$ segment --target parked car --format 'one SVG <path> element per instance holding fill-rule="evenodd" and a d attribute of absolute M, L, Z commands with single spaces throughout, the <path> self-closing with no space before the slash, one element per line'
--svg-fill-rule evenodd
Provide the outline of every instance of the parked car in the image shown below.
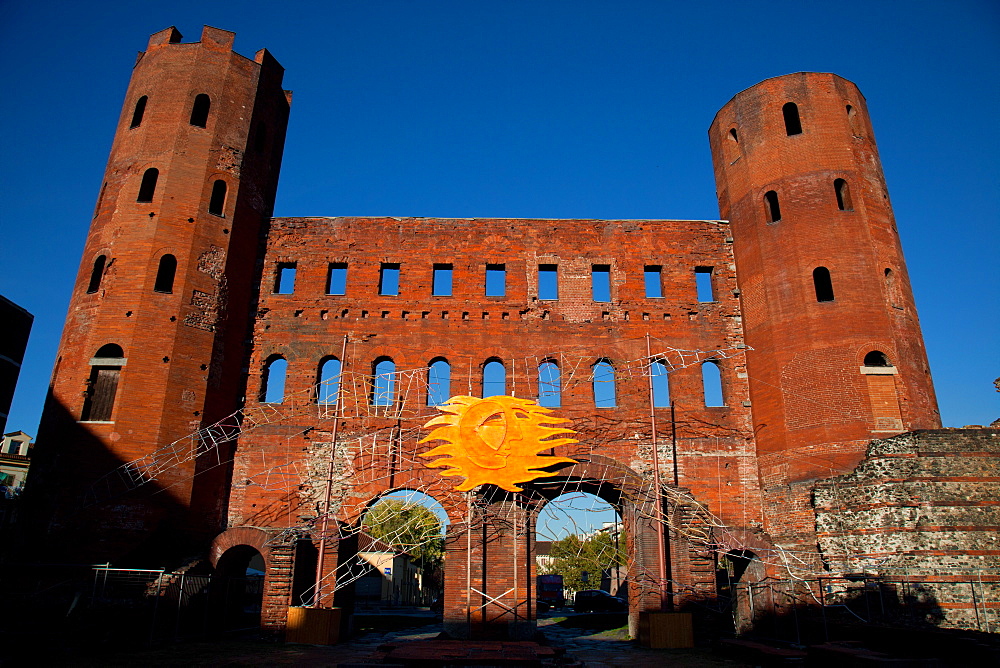
<path fill-rule="evenodd" d="M 628 605 L 624 599 L 614 596 L 608 592 L 603 590 L 583 590 L 576 593 L 574 605 L 575 612 L 620 612 L 627 611 Z"/>
<path fill-rule="evenodd" d="M 544 600 L 540 599 L 536 599 L 536 612 L 540 614 L 549 612 L 551 608 L 550 603 Z"/>

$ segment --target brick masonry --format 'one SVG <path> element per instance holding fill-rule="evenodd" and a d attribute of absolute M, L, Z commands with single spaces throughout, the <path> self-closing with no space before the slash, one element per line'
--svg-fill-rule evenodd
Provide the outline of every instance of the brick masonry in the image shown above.
<path fill-rule="evenodd" d="M 593 491 L 618 507 L 633 560 L 629 586 L 633 614 L 660 606 L 656 505 L 651 495 L 655 452 L 668 492 L 670 577 L 678 605 L 713 596 L 716 550 L 753 552 L 768 563 L 760 575 L 780 576 L 780 549 L 803 550 L 806 567 L 821 569 L 813 491 L 818 480 L 845 474 L 861 463 L 871 439 L 940 426 L 917 317 L 864 99 L 853 84 L 832 74 L 801 73 L 767 80 L 735 96 L 718 114 L 709 131 L 723 220 L 581 220 L 352 217 L 271 218 L 291 95 L 281 89 L 282 67 L 263 49 L 251 60 L 232 52 L 233 33 L 206 27 L 199 43 L 182 43 L 175 28 L 154 34 L 135 66 L 84 253 L 37 442 L 33 549 L 67 559 L 158 565 L 212 549 L 214 564 L 230 550 L 259 551 L 267 563 L 264 624 L 280 629 L 286 605 L 306 590 L 309 540 L 317 543 L 330 479 L 324 582 L 353 558 L 352 537 L 369 505 L 392 490 L 417 489 L 436 497 L 450 517 L 444 614 L 455 632 L 522 636 L 530 629 L 531 527 L 544 503 L 565 491 Z M 508 395 L 538 397 L 540 364 L 556 364 L 560 375 L 558 416 L 568 419 L 578 441 L 553 447 L 551 454 L 574 459 L 515 498 L 482 489 L 470 498 L 423 460 L 422 425 L 439 411 L 428 403 L 429 364 L 449 363 L 450 395 L 482 396 L 485 363 L 502 363 Z M 107 420 L 83 420 L 105 344 L 121 347 L 113 409 Z M 91 488 L 107 472 L 138 477 L 162 460 L 165 445 L 179 462 L 128 495 Z M 343 410 L 339 419 L 316 385 L 331 357 L 342 366 Z M 237 411 L 240 438 L 209 446 L 189 434 Z M 647 351 L 670 368 L 669 400 L 651 408 Z M 615 405 L 597 408 L 591 369 L 600 362 L 614 368 Z M 375 365 L 389 360 L 396 370 L 392 399 L 375 400 Z M 518 586 L 516 594 L 468 613 L 475 578 L 492 593 Z M 702 369 L 719 370 L 723 406 L 706 406 Z M 556 266 L 558 295 L 546 294 L 539 284 L 541 266 Z M 485 273 L 502 266 L 506 290 L 488 297 Z M 349 590 L 325 586 L 319 599 L 350 604 Z M 795 102 L 802 132 L 789 132 L 782 108 Z M 434 290 L 434 267 L 450 270 L 451 290 Z M 163 257 L 175 259 L 177 272 L 164 290 Z M 346 269 L 346 289 L 329 290 L 329 275 Z M 149 198 L 139 192 L 152 167 L 160 171 Z M 205 121 L 195 120 L 199 94 L 212 100 Z M 647 292 L 646 273 L 656 266 L 659 290 Z M 388 269 L 398 270 L 398 290 L 385 289 Z M 708 277 L 712 295 L 698 297 L 698 277 Z M 266 397 L 278 383 L 285 364 L 283 396 Z M 827 268 L 831 285 L 823 289 L 815 269 Z M 781 216 L 764 205 L 773 190 Z M 497 622 L 477 628 L 468 615 Z M 591 288 L 606 277 L 607 296 Z"/>

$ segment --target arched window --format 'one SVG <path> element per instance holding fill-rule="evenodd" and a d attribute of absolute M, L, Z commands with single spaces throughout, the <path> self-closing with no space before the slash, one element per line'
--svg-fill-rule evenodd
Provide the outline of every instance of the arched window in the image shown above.
<path fill-rule="evenodd" d="M 137 101 L 134 110 L 130 125 L 130 129 L 136 128 L 141 125 L 148 99 L 147 96 L 142 96 Z"/>
<path fill-rule="evenodd" d="M 118 344 L 106 344 L 100 348 L 95 355 L 95 358 L 123 358 L 124 354 L 123 349 Z"/>
<path fill-rule="evenodd" d="M 439 406 L 448 401 L 451 397 L 451 366 L 447 360 L 439 357 L 431 363 L 430 367 L 427 371 L 427 406 Z"/>
<path fill-rule="evenodd" d="M 704 398 L 705 407 L 710 407 L 725 406 L 722 388 L 721 369 L 717 360 L 707 360 L 701 364 Z"/>
<path fill-rule="evenodd" d="M 106 256 L 102 254 L 95 259 L 90 279 L 87 290 L 88 295 L 95 293 L 99 290 L 102 280 L 106 263 Z"/>
<path fill-rule="evenodd" d="M 599 360 L 592 368 L 592 379 L 594 400 L 596 408 L 612 408 L 616 406 L 615 376 L 615 372 L 614 368 L 610 362 L 606 360 Z"/>
<path fill-rule="evenodd" d="M 165 254 L 160 259 L 157 273 L 154 285 L 154 292 L 171 294 L 175 277 L 177 262 L 175 257 L 171 254 Z"/>
<path fill-rule="evenodd" d="M 203 128 L 206 127 L 211 104 L 211 100 L 207 94 L 198 94 L 195 99 L 190 119 L 190 125 Z"/>
<path fill-rule="evenodd" d="M 329 356 L 323 358 L 320 363 L 318 370 L 316 396 L 317 403 L 331 406 L 336 405 L 341 373 L 341 362 L 335 357 Z"/>
<path fill-rule="evenodd" d="M 790 136 L 803 133 L 798 108 L 796 104 L 792 102 L 788 102 L 782 107 L 782 111 L 787 135 Z"/>
<path fill-rule="evenodd" d="M 852 105 L 848 104 L 845 107 L 852 133 L 855 137 L 859 137 L 863 134 L 859 130 L 856 110 Z"/>
<path fill-rule="evenodd" d="M 863 361 L 863 365 L 867 367 L 894 367 L 885 353 L 875 350 L 866 354 Z"/>
<path fill-rule="evenodd" d="M 561 386 L 560 371 L 558 366 L 554 361 L 546 360 L 539 365 L 538 370 L 538 405 L 545 407 L 552 408 L 561 406 Z"/>
<path fill-rule="evenodd" d="M 208 209 L 209 213 L 218 216 L 223 216 L 227 190 L 227 183 L 223 180 L 219 179 L 214 182 Z"/>
<path fill-rule="evenodd" d="M 504 364 L 498 360 L 493 359 L 486 362 L 483 368 L 482 395 L 485 398 L 493 396 L 501 396 L 507 394 L 506 383 L 506 372 Z"/>
<path fill-rule="evenodd" d="M 260 402 L 265 403 L 271 403 L 275 404 L 282 403 L 284 399 L 287 368 L 287 361 L 279 355 L 270 356 L 264 366 L 261 378 Z"/>
<path fill-rule="evenodd" d="M 373 364 L 373 388 L 371 400 L 372 405 L 381 407 L 393 405 L 394 401 L 395 367 L 393 360 L 386 358 L 380 358 Z"/>
<path fill-rule="evenodd" d="M 121 347 L 116 344 L 106 344 L 100 348 L 90 361 L 91 371 L 87 384 L 84 403 L 81 415 L 81 421 L 111 421 L 120 372 L 126 361 Z"/>
<path fill-rule="evenodd" d="M 439 406 L 447 402 L 451 396 L 450 391 L 450 365 L 444 358 L 438 358 L 430 364 L 428 375 L 428 385 L 427 406 Z"/>
<path fill-rule="evenodd" d="M 731 141 L 737 144 L 739 143 L 738 134 L 736 128 L 731 128 L 729 131 L 729 137 Z"/>
<path fill-rule="evenodd" d="M 144 172 L 136 202 L 147 203 L 152 201 L 156 186 L 158 177 L 158 169 L 154 168 L 149 168 Z"/>
<path fill-rule="evenodd" d="M 813 278 L 816 297 L 817 302 L 827 302 L 834 301 L 834 294 L 830 272 L 826 267 L 816 267 L 813 272 Z"/>
<path fill-rule="evenodd" d="M 778 197 L 777 193 L 772 190 L 766 192 L 764 196 L 764 201 L 765 215 L 767 222 L 771 223 L 781 221 L 781 215 Z"/>
<path fill-rule="evenodd" d="M 651 380 L 653 388 L 653 404 L 654 408 L 666 408 L 671 406 L 669 383 L 668 370 L 666 365 L 663 361 L 657 360 L 651 363 L 650 368 Z"/>
<path fill-rule="evenodd" d="M 843 179 L 837 178 L 834 183 L 838 209 L 842 211 L 849 211 L 853 210 L 853 206 L 848 183 Z"/>

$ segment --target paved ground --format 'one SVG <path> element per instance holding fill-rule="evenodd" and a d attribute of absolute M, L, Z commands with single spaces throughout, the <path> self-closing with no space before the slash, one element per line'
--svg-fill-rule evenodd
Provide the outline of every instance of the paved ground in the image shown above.
<path fill-rule="evenodd" d="M 154 667 L 177 666 L 223 666 L 233 668 L 247 666 L 326 666 L 331 667 L 369 662 L 382 644 L 389 642 L 433 639 L 441 632 L 440 622 L 396 631 L 375 631 L 366 633 L 348 642 L 329 647 L 287 644 L 271 644 L 247 640 L 207 643 L 184 643 L 152 650 L 109 656 L 77 657 L 60 665 L 87 667 L 147 666 Z M 549 645 L 565 648 L 568 655 L 588 668 L 673 666 L 696 668 L 741 668 L 751 665 L 715 656 L 709 649 L 679 650 L 653 650 L 639 647 L 621 637 L 621 629 L 597 632 L 556 623 L 560 618 L 540 620 L 540 625 Z"/>
<path fill-rule="evenodd" d="M 571 627 L 572 616 L 565 623 L 555 624 L 551 618 L 539 620 L 539 626 L 549 644 L 566 649 L 567 654 L 579 661 L 588 668 L 674 666 L 696 668 L 721 667 L 726 666 L 734 668 L 752 665 L 726 659 L 715 655 L 708 649 L 697 648 L 690 650 L 659 650 L 644 648 L 625 638 L 625 634 L 621 630 L 595 631 Z"/>

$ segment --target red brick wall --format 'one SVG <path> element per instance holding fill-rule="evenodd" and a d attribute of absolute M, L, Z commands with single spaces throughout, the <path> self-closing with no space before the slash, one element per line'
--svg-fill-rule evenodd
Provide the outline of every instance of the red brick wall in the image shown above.
<path fill-rule="evenodd" d="M 754 348 L 747 358 L 757 452 L 762 455 L 761 474 L 768 495 L 783 485 L 844 472 L 860 460 L 866 440 L 884 434 L 883 408 L 874 411 L 869 385 L 859 370 L 866 352 L 882 350 L 896 367 L 895 383 L 901 420 L 896 431 L 940 426 L 936 402 L 901 249 L 864 98 L 853 84 L 832 74 L 800 73 L 767 80 L 738 94 L 717 115 L 710 129 L 721 215 L 731 221 L 747 344 Z M 814 288 L 813 269 L 826 266 L 831 276 L 835 299 L 819 302 Z M 787 136 L 782 108 L 788 101 L 798 104 L 802 133 Z M 767 223 L 763 196 L 773 189 L 779 196 L 781 219 Z M 836 178 L 848 181 L 852 205 L 840 211 L 834 187 Z"/>
<path fill-rule="evenodd" d="M 182 44 L 173 29 L 154 35 L 146 52 L 139 55 L 126 96 L 68 314 L 49 400 L 40 426 L 39 446 L 55 464 L 48 477 L 53 493 L 65 496 L 61 504 L 73 512 L 82 504 L 86 486 L 119 463 L 143 457 L 238 408 L 241 391 L 246 324 L 254 295 L 254 271 L 259 235 L 271 215 L 289 105 L 280 85 L 282 68 L 263 50 L 251 61 L 231 51 L 233 33 L 206 27 L 201 42 Z M 209 538 L 222 527 L 228 478 L 215 460 L 216 468 L 194 479 L 194 461 L 166 471 L 155 481 L 170 504 L 178 504 L 182 517 L 171 520 L 175 529 Z M 79 423 L 92 356 L 106 343 L 121 345 L 125 358 L 110 424 Z M 178 260 L 171 293 L 153 291 L 160 258 L 169 252 Z M 195 96 L 204 93 L 212 100 L 206 128 L 189 124 Z M 229 191 L 221 217 L 207 212 L 214 181 L 225 180 Z M 142 176 L 149 167 L 160 171 L 151 203 L 136 202 Z M 138 533 L 156 534 L 160 520 L 153 509 L 138 510 Z M 88 294 L 94 260 L 101 254 L 109 259 L 98 291 Z M 136 101 L 144 95 L 148 98 L 141 124 L 131 128 Z M 263 145 L 252 141 L 261 125 L 267 128 Z M 123 503 L 162 506 L 159 500 Z M 123 542 L 124 554 L 130 549 L 133 536 Z M 114 525 L 114 513 L 104 519 Z M 121 557 L 114 552 L 101 559 Z"/>
<path fill-rule="evenodd" d="M 723 221 L 373 218 L 271 218 L 291 95 L 281 89 L 282 67 L 264 50 L 251 61 L 231 52 L 233 33 L 206 27 L 200 42 L 183 44 L 173 28 L 156 34 L 135 65 L 83 257 L 35 450 L 35 508 L 56 507 L 51 523 L 62 545 L 48 554 L 83 560 L 166 560 L 199 551 L 226 526 L 243 528 L 222 535 L 236 541 L 249 526 L 290 537 L 322 513 L 329 463 L 334 461 L 330 511 L 349 535 L 373 500 L 395 489 L 420 489 L 438 498 L 457 527 L 464 520 L 467 498 L 419 456 L 435 445 L 418 443 L 437 408 L 427 406 L 427 366 L 437 357 L 451 363 L 451 394 L 481 395 L 482 364 L 493 358 L 505 363 L 508 394 L 536 398 L 538 363 L 552 359 L 561 369 L 562 401 L 555 414 L 568 419 L 579 441 L 552 449 L 581 463 L 560 472 L 567 489 L 592 489 L 619 505 L 635 556 L 633 599 L 636 609 L 658 605 L 655 538 L 642 501 L 615 496 L 650 484 L 654 455 L 646 363 L 647 345 L 671 364 L 670 395 L 676 410 L 654 409 L 661 481 L 675 485 L 671 576 L 688 601 L 712 590 L 711 552 L 713 513 L 737 535 L 758 535 L 763 525 L 777 544 L 815 551 L 812 480 L 845 472 L 860 460 L 867 440 L 895 431 L 938 426 L 936 404 L 906 271 L 864 100 L 853 84 L 830 74 L 795 74 L 768 80 L 737 95 L 718 113 L 710 133 Z M 138 492 L 90 510 L 92 480 L 177 441 L 183 453 L 197 445 L 184 437 L 240 408 L 246 395 L 240 440 L 164 471 Z M 79 423 L 92 356 L 106 342 L 122 346 L 125 355 L 114 413 L 107 423 Z M 345 409 L 334 444 L 332 409 L 316 404 L 314 388 L 321 360 L 340 354 L 344 337 Z M 280 627 L 293 573 L 290 542 L 270 552 L 265 622 Z M 514 536 L 508 542 L 473 540 L 480 573 L 511 586 Z M 393 406 L 370 406 L 372 364 L 380 357 L 391 357 L 399 375 Z M 595 407 L 590 367 L 602 359 L 616 366 L 616 407 Z M 283 403 L 260 401 L 262 370 L 276 354 L 289 362 Z M 725 406 L 705 406 L 700 363 L 718 356 Z M 465 569 L 451 559 L 446 614 L 459 617 Z M 170 294 L 154 291 L 158 261 L 165 252 L 177 257 L 177 274 Z M 559 299 L 539 299 L 538 265 L 559 265 Z M 611 299 L 595 303 L 590 289 L 593 265 L 610 266 Z M 487 264 L 506 265 L 506 296 L 484 296 Z M 401 266 L 399 295 L 378 295 L 380 264 Z M 452 295 L 432 295 L 433 267 L 438 262 L 453 266 Z M 818 265 L 830 269 L 835 299 L 818 302 L 811 273 Z M 346 295 L 325 294 L 331 262 L 348 265 Z M 136 202 L 142 174 L 152 166 L 160 171 L 152 202 Z M 205 129 L 187 122 L 199 92 L 213 100 Z M 803 132 L 788 137 L 780 109 L 788 100 L 797 103 Z M 273 294 L 280 263 L 296 264 L 293 293 Z M 698 302 L 695 272 L 711 266 L 714 302 Z M 643 268 L 662 266 L 662 297 L 646 297 Z M 894 370 L 869 373 L 860 367 L 871 350 L 886 352 Z M 214 181 L 229 185 L 223 216 L 207 213 Z M 773 189 L 781 201 L 781 221 L 767 223 L 762 198 Z M 537 485 L 525 522 L 558 490 Z M 94 259 L 108 258 L 98 291 L 88 293 Z M 848 181 L 851 205 L 838 209 L 834 180 Z M 141 125 L 130 128 L 136 100 L 149 98 Z M 331 563 L 352 558 L 336 541 L 329 543 Z M 454 556 L 467 536 L 459 530 L 448 545 Z M 534 563 L 528 547 L 522 572 L 528 584 Z M 602 489 L 598 469 L 621 477 Z"/>

